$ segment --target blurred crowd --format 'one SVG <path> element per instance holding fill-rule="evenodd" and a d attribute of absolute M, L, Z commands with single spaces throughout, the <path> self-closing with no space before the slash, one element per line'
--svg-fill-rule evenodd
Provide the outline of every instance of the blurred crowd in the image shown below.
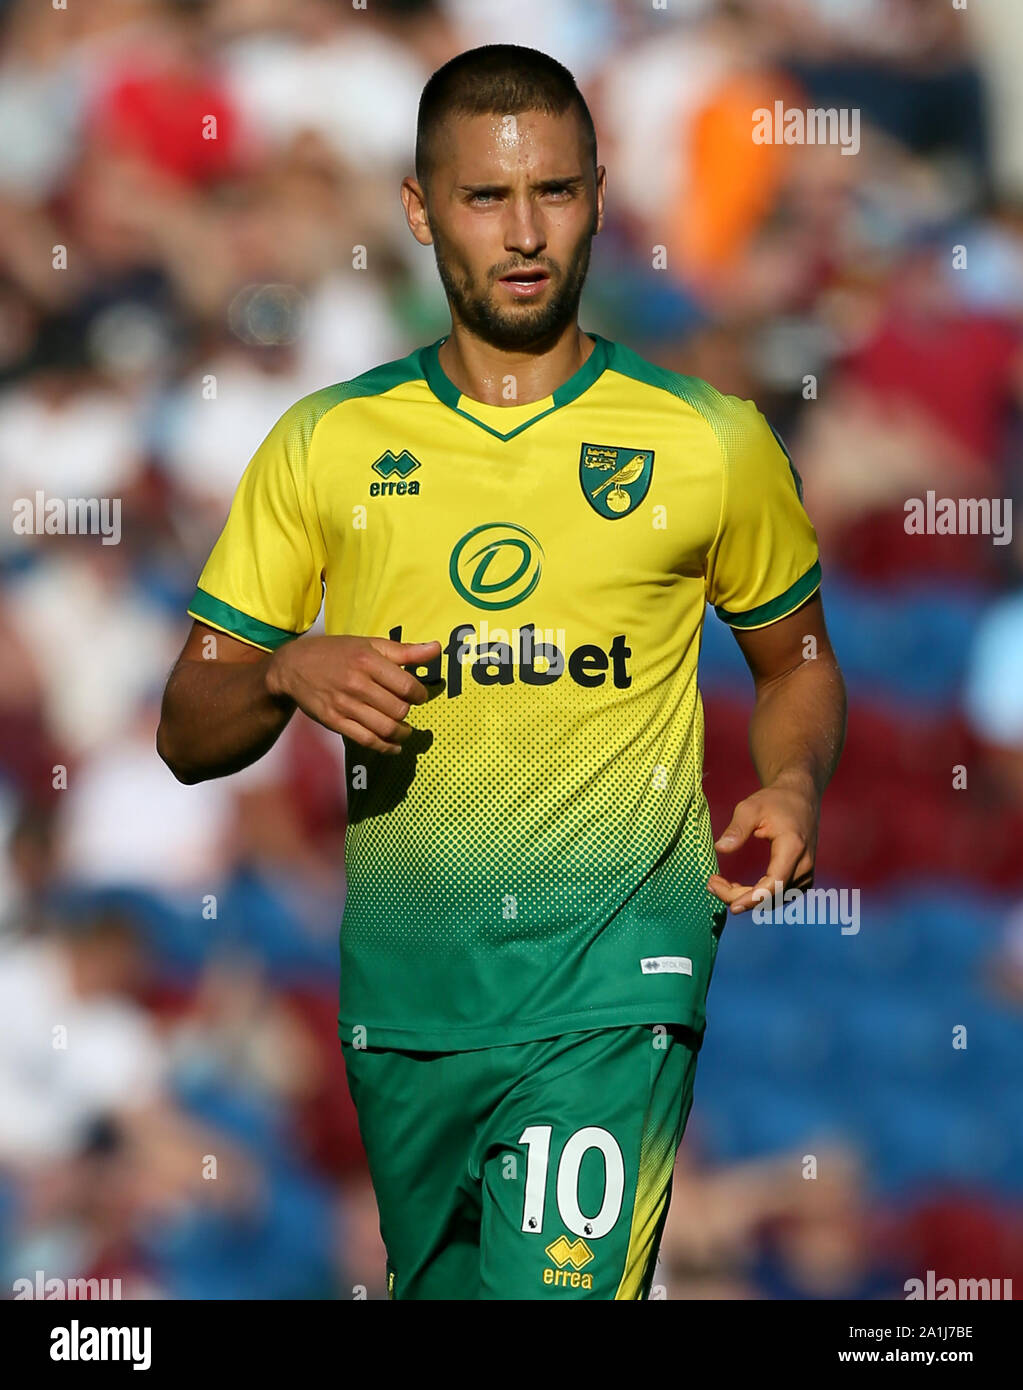
<path fill-rule="evenodd" d="M 120 1277 L 124 1297 L 383 1297 L 384 1254 L 335 1032 L 337 929 L 343 892 L 344 774 L 337 739 L 296 719 L 268 758 L 227 781 L 179 787 L 153 751 L 161 690 L 186 631 L 185 608 L 245 463 L 278 415 L 298 397 L 439 338 L 448 321 L 432 258 L 405 230 L 397 184 L 411 168 L 417 101 L 427 75 L 456 52 L 483 42 L 532 42 L 568 64 L 590 102 L 609 179 L 609 222 L 595 244 L 582 324 L 761 406 L 794 456 L 823 549 L 825 607 L 853 697 L 849 747 L 825 809 L 818 881 L 864 890 L 861 935 L 787 945 L 780 926 L 729 925 L 710 997 L 710 1025 L 656 1285 L 667 1298 L 902 1297 L 903 1280 L 926 1272 L 1023 1278 L 1023 911 L 1023 542 L 978 534 L 906 534 L 907 498 L 1021 499 L 1023 183 L 1012 169 L 1023 131 L 1005 75 L 1023 61 L 1023 14 L 981 17 L 936 0 L 482 0 L 93 0 L 87 5 L 0 0 L 0 509 L 37 496 L 119 498 L 120 540 L 0 529 L 0 1298 L 22 1277 Z M 745 745 L 750 682 L 726 631 L 709 615 L 702 662 L 708 726 L 707 790 L 716 826 L 754 785 Z M 750 111 L 775 104 L 860 110 L 861 147 L 754 144 Z M 953 1024 L 973 1028 L 967 1051 L 947 1056 Z M 815 994 L 827 1004 L 829 1034 L 803 1012 Z"/>

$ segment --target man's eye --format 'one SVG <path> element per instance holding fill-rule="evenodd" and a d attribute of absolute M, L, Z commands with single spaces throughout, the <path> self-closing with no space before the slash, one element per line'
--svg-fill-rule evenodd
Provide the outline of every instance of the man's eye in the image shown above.
<path fill-rule="evenodd" d="M 567 186 L 557 186 L 549 187 L 545 190 L 546 196 L 561 197 L 569 196 L 572 190 Z"/>
<path fill-rule="evenodd" d="M 488 192 L 479 192 L 472 195 L 470 201 L 477 204 L 481 203 L 485 204 L 494 200 L 496 195 Z"/>

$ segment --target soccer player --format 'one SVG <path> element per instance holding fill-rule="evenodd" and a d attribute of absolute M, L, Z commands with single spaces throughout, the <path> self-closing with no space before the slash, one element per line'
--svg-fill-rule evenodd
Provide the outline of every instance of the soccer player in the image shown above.
<path fill-rule="evenodd" d="M 348 801 L 347 895 L 341 928 L 340 1039 L 380 1212 L 390 1295 L 398 1299 L 646 1299 L 689 1109 L 711 971 L 727 914 L 752 907 L 757 889 L 811 884 L 821 798 L 844 738 L 844 688 L 822 621 L 818 549 L 789 457 L 756 406 L 661 368 L 577 325 L 577 308 L 606 194 L 590 114 L 569 72 L 543 53 L 502 44 L 462 53 L 432 76 L 420 100 L 415 175 L 400 189 L 411 235 L 433 248 L 452 314 L 450 335 L 401 359 L 309 395 L 286 412 L 250 461 L 188 611 L 195 623 L 167 685 L 157 747 L 182 782 L 227 775 L 265 754 L 297 709 L 343 737 Z M 757 686 L 750 747 L 762 786 L 740 803 L 715 848 L 732 852 L 752 835 L 770 841 L 769 864 L 754 886 L 720 876 L 702 784 L 703 715 L 695 677 L 706 602 L 734 632 Z M 307 635 L 323 604 L 326 635 Z"/>

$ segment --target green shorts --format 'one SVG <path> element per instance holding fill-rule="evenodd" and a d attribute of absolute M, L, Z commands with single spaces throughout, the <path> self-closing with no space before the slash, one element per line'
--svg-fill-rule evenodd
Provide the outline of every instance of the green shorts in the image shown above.
<path fill-rule="evenodd" d="M 564 1299 L 635 1300 L 648 1298 L 669 1200 L 675 1156 L 690 1112 L 700 1035 L 679 1025 L 631 1025 L 477 1050 L 437 1053 L 341 1046 L 378 1205 L 386 1252 L 389 1296 L 396 1299 Z"/>

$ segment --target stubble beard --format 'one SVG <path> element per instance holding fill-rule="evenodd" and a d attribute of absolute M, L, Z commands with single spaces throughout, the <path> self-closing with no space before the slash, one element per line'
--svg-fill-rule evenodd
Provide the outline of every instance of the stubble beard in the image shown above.
<path fill-rule="evenodd" d="M 500 266 L 488 273 L 486 284 L 481 287 L 474 281 L 470 272 L 462 267 L 446 240 L 434 228 L 433 236 L 435 255 L 440 278 L 451 307 L 453 317 L 490 346 L 503 350 L 537 350 L 556 340 L 576 318 L 590 259 L 591 234 L 585 235 L 578 244 L 565 271 L 549 257 L 511 267 Z M 493 300 L 493 285 L 512 268 L 526 269 L 539 264 L 552 276 L 544 303 L 535 306 L 527 303 L 501 308 Z"/>

